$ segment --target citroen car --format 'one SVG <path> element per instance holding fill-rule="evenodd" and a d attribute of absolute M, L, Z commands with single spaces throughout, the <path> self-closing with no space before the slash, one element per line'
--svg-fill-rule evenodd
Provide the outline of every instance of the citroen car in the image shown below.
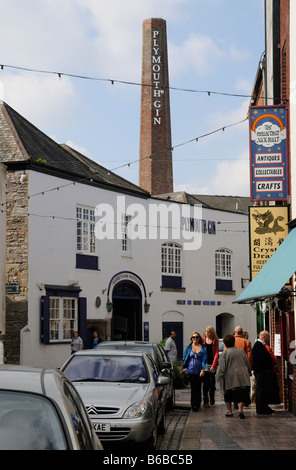
<path fill-rule="evenodd" d="M 165 393 L 167 396 L 167 408 L 172 409 L 175 404 L 175 398 L 174 375 L 173 369 L 170 361 L 165 350 L 160 344 L 156 342 L 124 340 L 117 340 L 115 341 L 104 341 L 100 343 L 96 346 L 96 350 L 98 348 L 125 349 L 137 350 L 141 351 L 146 352 L 151 355 L 155 362 L 158 370 L 158 374 L 164 375 L 169 378 L 169 382 L 165 389 Z"/>
<path fill-rule="evenodd" d="M 74 353 L 66 362 L 61 369 L 77 389 L 83 400 L 98 436 L 102 442 L 130 442 L 143 443 L 152 450 L 156 446 L 158 432 L 164 432 L 166 425 L 166 397 L 164 388 L 168 383 L 170 379 L 159 374 L 155 362 L 151 356 L 141 351 L 133 350 L 99 349 L 85 350 Z"/>
<path fill-rule="evenodd" d="M 76 389 L 61 371 L 57 370 L 33 368 L 24 366 L 0 365 L 0 450 L 103 450 L 102 445 L 95 432 L 83 402 Z"/>

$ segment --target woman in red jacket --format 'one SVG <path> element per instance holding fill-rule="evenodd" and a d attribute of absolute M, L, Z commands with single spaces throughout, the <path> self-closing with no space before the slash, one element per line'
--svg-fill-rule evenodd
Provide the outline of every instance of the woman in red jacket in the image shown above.
<path fill-rule="evenodd" d="M 207 352 L 207 365 L 205 369 L 205 374 L 203 380 L 203 393 L 204 407 L 208 408 L 211 405 L 215 405 L 215 374 L 216 368 L 218 364 L 219 354 L 219 340 L 215 330 L 212 326 L 208 326 L 205 330 L 203 342 Z"/>

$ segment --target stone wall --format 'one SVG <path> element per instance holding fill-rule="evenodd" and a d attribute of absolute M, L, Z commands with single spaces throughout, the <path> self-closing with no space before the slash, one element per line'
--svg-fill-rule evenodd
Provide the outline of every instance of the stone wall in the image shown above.
<path fill-rule="evenodd" d="M 5 359 L 6 363 L 20 363 L 20 330 L 28 323 L 28 232 L 29 218 L 28 214 L 29 210 L 28 205 L 28 171 L 7 171 L 7 189 L 6 222 L 7 226 L 6 235 L 6 283 L 17 283 L 19 286 L 19 293 L 6 294 L 6 331 L 4 342 Z"/>

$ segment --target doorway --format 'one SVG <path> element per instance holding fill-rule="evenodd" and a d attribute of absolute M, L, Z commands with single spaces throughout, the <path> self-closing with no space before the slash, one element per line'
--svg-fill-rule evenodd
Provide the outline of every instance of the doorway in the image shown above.
<path fill-rule="evenodd" d="M 176 322 L 173 321 L 169 322 L 163 322 L 162 325 L 162 337 L 163 339 L 169 337 L 170 333 L 173 329 L 176 333 L 176 335 L 175 339 L 177 350 L 177 356 L 178 360 L 182 360 L 183 354 L 183 322 Z"/>
<path fill-rule="evenodd" d="M 142 320 L 142 295 L 138 286 L 130 281 L 124 281 L 117 283 L 113 290 L 112 298 L 113 310 L 111 325 L 111 336 L 112 340 L 142 340 L 143 335 Z"/>
<path fill-rule="evenodd" d="M 223 313 L 216 316 L 216 331 L 218 338 L 222 338 L 227 334 L 231 334 L 234 330 L 235 326 L 234 321 L 235 323 L 235 317 L 231 314 L 227 313 Z"/>

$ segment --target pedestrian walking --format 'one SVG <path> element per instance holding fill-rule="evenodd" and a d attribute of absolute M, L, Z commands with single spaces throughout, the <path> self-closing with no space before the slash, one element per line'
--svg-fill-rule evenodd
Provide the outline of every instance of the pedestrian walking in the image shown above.
<path fill-rule="evenodd" d="M 94 349 L 98 344 L 102 342 L 102 340 L 99 336 L 99 334 L 97 330 L 94 330 L 93 332 L 92 349 Z"/>
<path fill-rule="evenodd" d="M 177 359 L 177 349 L 175 341 L 176 333 L 173 329 L 171 332 L 170 330 L 170 335 L 166 341 L 165 344 L 165 351 L 166 351 L 171 363 L 173 364 Z"/>
<path fill-rule="evenodd" d="M 275 411 L 269 407 L 268 398 L 269 393 L 270 381 L 270 377 L 274 367 L 273 360 L 269 352 L 265 346 L 269 344 L 270 338 L 269 331 L 264 330 L 259 333 L 258 338 L 254 345 L 252 350 L 253 366 L 256 383 L 255 397 L 256 399 L 256 410 L 257 414 L 271 414 Z"/>
<path fill-rule="evenodd" d="M 250 383 L 251 367 L 246 352 L 239 348 L 235 347 L 235 339 L 233 335 L 226 335 L 222 338 L 226 348 L 221 354 L 219 359 L 219 363 L 216 375 L 216 381 L 220 381 L 224 394 L 224 399 L 227 411 L 225 417 L 233 417 L 232 406 L 232 402 L 238 403 L 238 412 L 241 419 L 245 418 L 243 411 L 243 406 L 250 394 Z"/>
<path fill-rule="evenodd" d="M 205 369 L 205 373 L 203 379 L 203 397 L 204 407 L 207 408 L 215 404 L 215 376 L 216 368 L 218 364 L 219 356 L 219 340 L 215 330 L 212 326 L 208 326 L 205 330 L 204 336 L 203 343 L 206 349 L 207 355 L 207 361 Z"/>
<path fill-rule="evenodd" d="M 79 335 L 78 331 L 74 331 L 71 343 L 71 354 L 75 353 L 75 352 L 83 349 L 83 343 L 82 339 Z"/>
<path fill-rule="evenodd" d="M 250 342 L 246 336 L 247 336 L 242 327 L 241 326 L 237 326 L 234 331 L 235 345 L 235 347 L 239 348 L 245 351 L 247 355 L 252 369 L 252 347 Z M 245 403 L 246 406 L 249 406 L 251 404 L 251 400 L 250 395 Z M 234 402 L 234 408 L 238 410 L 238 404 Z M 251 380 L 250 378 L 250 382 L 251 384 Z"/>
<path fill-rule="evenodd" d="M 246 338 L 242 327 L 241 326 L 237 326 L 234 331 L 235 343 L 235 347 L 239 348 L 245 351 L 248 357 L 251 367 L 252 369 L 252 347 L 250 341 Z"/>
<path fill-rule="evenodd" d="M 182 363 L 180 369 L 180 373 L 182 377 L 184 369 L 186 368 L 190 383 L 191 391 L 191 407 L 193 411 L 197 411 L 200 409 L 201 401 L 201 393 L 202 377 L 204 376 L 207 358 L 206 354 L 206 350 L 202 342 L 201 335 L 195 330 L 190 337 L 190 344 L 187 345 L 184 352 Z"/>

